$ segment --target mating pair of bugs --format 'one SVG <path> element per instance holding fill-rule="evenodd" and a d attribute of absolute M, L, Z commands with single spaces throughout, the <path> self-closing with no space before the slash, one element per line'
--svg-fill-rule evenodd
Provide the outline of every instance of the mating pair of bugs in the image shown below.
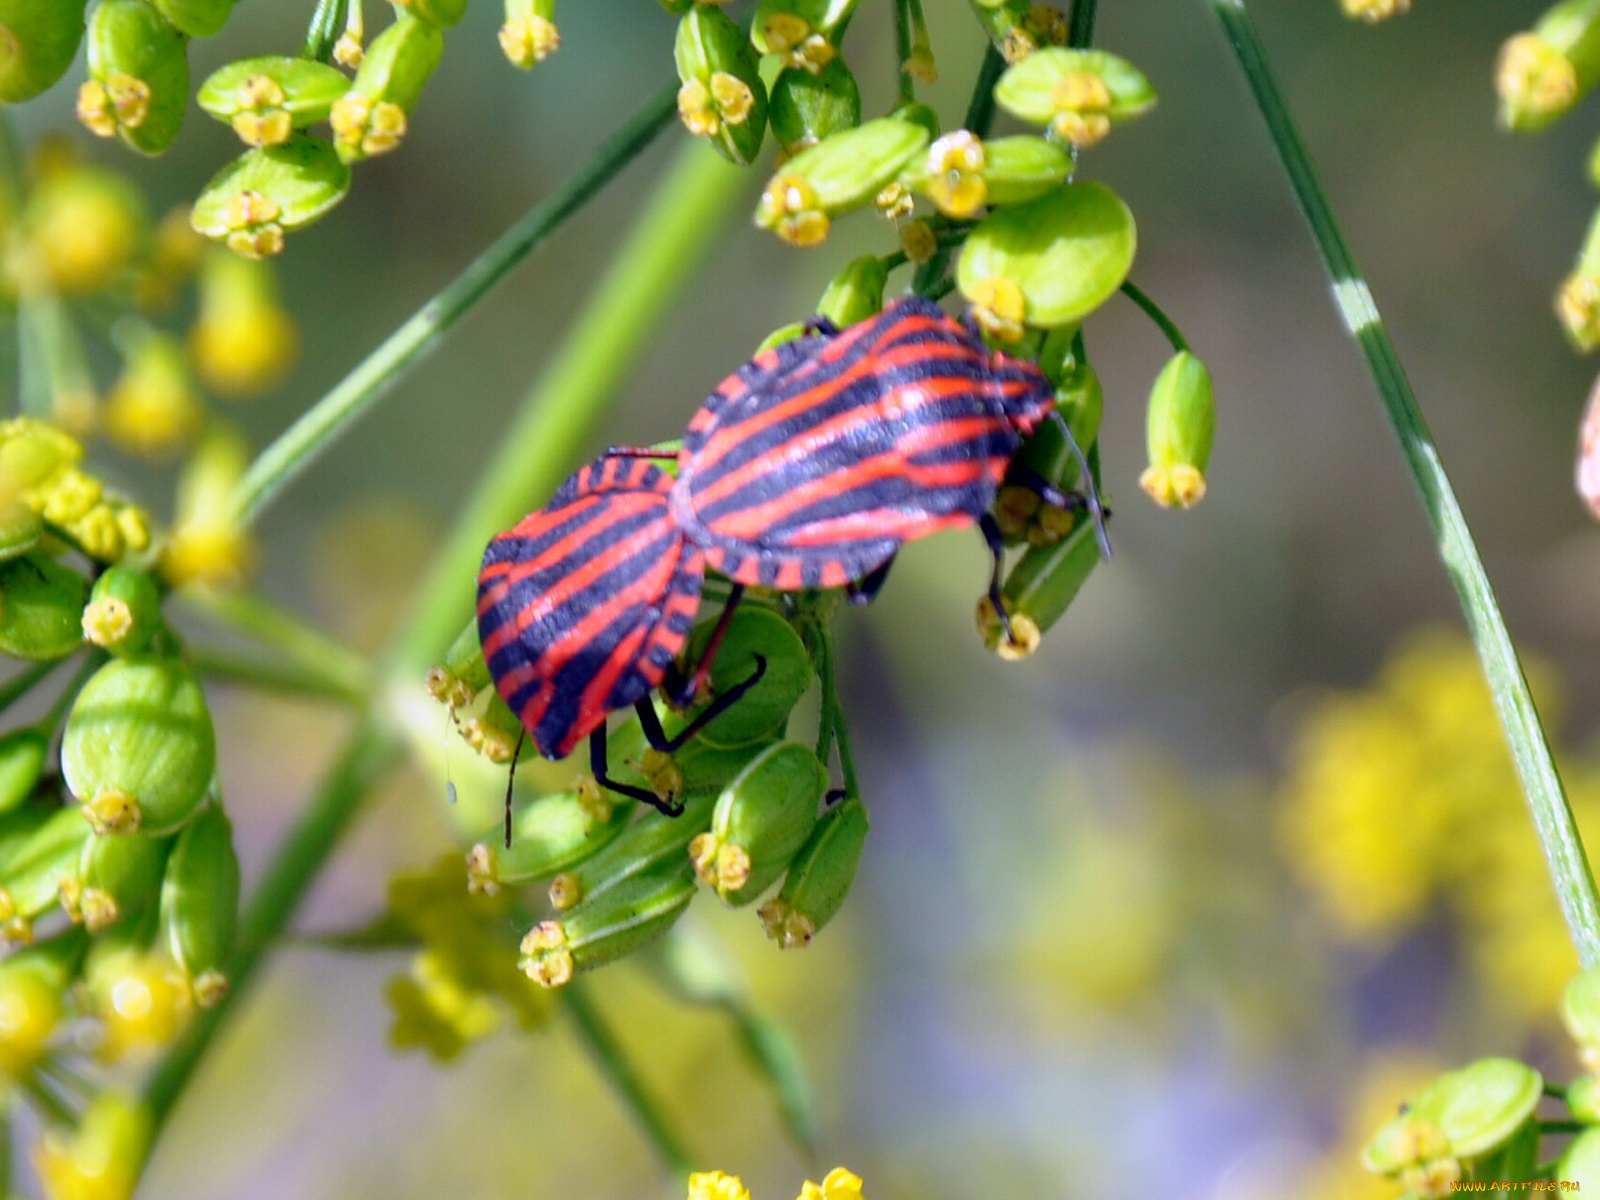
<path fill-rule="evenodd" d="M 1031 363 L 989 350 L 973 326 L 955 321 L 929 300 L 910 296 L 843 332 L 819 319 L 801 336 L 760 353 L 721 384 L 693 417 L 677 453 L 616 447 L 569 478 L 547 505 L 489 543 L 478 582 L 478 621 L 485 658 L 496 687 L 544 757 L 564 758 L 588 735 L 592 768 L 601 786 L 672 812 L 657 795 L 607 778 L 605 723 L 609 712 L 635 706 L 651 746 L 670 753 L 756 684 L 766 666 L 718 697 L 675 738 L 666 738 L 648 696 L 658 686 L 676 706 L 687 706 L 703 688 L 722 632 L 747 585 L 783 590 L 847 587 L 856 600 L 872 598 L 901 544 L 946 528 L 978 523 L 995 558 L 988 595 L 1011 637 L 1000 595 L 1001 533 L 988 509 L 1007 474 L 1061 508 L 1089 508 L 1104 544 L 1103 517 L 1087 466 L 1077 448 L 1085 495 L 1068 494 L 1011 462 L 1024 437 L 1048 417 L 1063 424 L 1049 379 Z M 707 568 L 726 576 L 734 586 L 700 663 L 688 672 L 676 666 L 696 613 Z M 645 460 L 676 458 L 676 478 Z"/>

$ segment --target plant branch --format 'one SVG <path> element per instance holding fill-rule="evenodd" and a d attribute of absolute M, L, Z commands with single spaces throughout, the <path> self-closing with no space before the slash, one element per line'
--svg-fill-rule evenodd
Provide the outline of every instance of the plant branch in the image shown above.
<path fill-rule="evenodd" d="M 240 482 L 233 499 L 241 525 L 252 523 L 280 492 L 437 345 L 463 315 L 626 166 L 654 139 L 676 113 L 676 83 L 656 93 L 628 123 L 598 148 L 588 162 L 520 220 L 457 277 L 394 332 L 356 368 L 301 417 L 256 459 Z"/>
<path fill-rule="evenodd" d="M 295 614 L 255 593 L 188 587 L 176 594 L 183 605 L 218 627 L 240 634 L 283 657 L 284 662 L 264 664 L 278 672 L 277 679 L 302 678 L 319 694 L 356 698 L 357 702 L 368 693 L 372 671 L 362 655 L 314 627 Z M 240 665 L 250 660 L 218 651 L 195 651 L 207 657 L 221 670 L 227 660 Z"/>
<path fill-rule="evenodd" d="M 907 68 L 911 56 L 912 44 L 910 0 L 894 0 L 895 38 L 897 58 L 897 79 L 898 95 L 901 103 L 914 103 L 916 99 L 914 81 Z"/>
<path fill-rule="evenodd" d="M 600 1015 L 582 982 L 572 982 L 560 990 L 559 996 L 589 1054 L 646 1135 L 662 1164 L 679 1181 L 685 1181 L 692 1168 L 692 1160 L 657 1103 L 650 1095 L 609 1027 Z"/>
<path fill-rule="evenodd" d="M 1181 332 L 1172 320 L 1149 295 L 1130 281 L 1124 281 L 1120 290 L 1142 310 L 1158 327 L 1176 352 L 1188 351 L 1189 347 Z"/>
<path fill-rule="evenodd" d="M 319 0 L 308 28 L 301 57 L 325 63 L 331 60 L 333 50 L 345 26 L 349 0 Z"/>
<path fill-rule="evenodd" d="M 1089 47 L 1092 43 L 1097 13 L 1097 0 L 1073 0 L 1069 18 L 1068 47 L 1083 49 Z"/>
<path fill-rule="evenodd" d="M 355 707 L 363 706 L 367 698 L 366 688 L 352 688 L 343 680 L 294 661 L 277 661 L 214 647 L 191 645 L 185 648 L 184 659 L 203 677 L 231 684 L 289 695 L 333 700 Z"/>
<path fill-rule="evenodd" d="M 1442 558 L 1461 603 L 1521 780 L 1571 936 L 1584 965 L 1600 963 L 1600 902 L 1586 855 L 1527 682 L 1486 572 L 1395 347 L 1343 235 L 1271 68 L 1258 34 L 1242 0 L 1211 0 L 1260 110 L 1332 282 L 1335 301 L 1346 326 L 1360 347 L 1419 491 Z"/>

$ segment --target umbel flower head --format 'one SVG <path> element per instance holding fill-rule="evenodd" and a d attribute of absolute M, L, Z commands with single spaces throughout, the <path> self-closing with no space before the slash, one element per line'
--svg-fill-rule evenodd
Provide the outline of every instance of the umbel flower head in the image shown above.
<path fill-rule="evenodd" d="M 739 1177 L 717 1170 L 690 1174 L 688 1179 L 687 1200 L 751 1200 L 751 1194 Z M 802 1185 L 798 1200 L 863 1200 L 863 1180 L 845 1167 L 836 1167 L 825 1176 L 821 1184 L 808 1180 Z"/>

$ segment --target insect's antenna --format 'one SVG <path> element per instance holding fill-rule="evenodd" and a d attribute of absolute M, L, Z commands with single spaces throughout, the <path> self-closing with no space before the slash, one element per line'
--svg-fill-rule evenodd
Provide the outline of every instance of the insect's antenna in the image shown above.
<path fill-rule="evenodd" d="M 1106 527 L 1106 514 L 1087 458 L 1073 434 L 1068 423 L 1058 409 L 1052 409 L 1049 416 L 1059 427 L 1079 466 L 1089 510 L 1096 527 L 1096 537 L 1100 547 L 1102 559 L 1108 561 L 1113 555 Z"/>
<path fill-rule="evenodd" d="M 447 802 L 453 806 L 457 801 L 457 790 L 452 778 L 450 752 L 450 724 L 454 723 L 455 717 L 454 710 L 447 708 L 446 723 L 442 736 L 444 762 L 446 777 L 446 794 Z"/>
<path fill-rule="evenodd" d="M 504 809 L 504 844 L 507 849 L 511 848 L 513 835 L 513 790 L 516 766 L 524 743 L 526 728 L 519 728 L 519 733 L 509 767 Z"/>

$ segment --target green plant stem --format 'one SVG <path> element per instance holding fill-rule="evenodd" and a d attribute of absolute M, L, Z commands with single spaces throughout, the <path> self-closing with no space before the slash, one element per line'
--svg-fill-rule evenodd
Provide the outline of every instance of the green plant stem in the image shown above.
<path fill-rule="evenodd" d="M 403 687 L 421 687 L 419 663 L 426 665 L 442 654 L 465 620 L 479 555 L 488 536 L 552 489 L 604 411 L 617 383 L 653 332 L 686 273 L 715 236 L 720 219 L 748 178 L 698 142 L 689 144 L 661 184 L 607 276 L 584 311 L 558 360 L 526 400 L 496 459 L 465 506 L 455 531 L 423 589 L 423 600 L 384 660 Z M 274 859 L 242 916 L 239 948 L 230 966 L 231 991 L 219 1006 L 201 1014 L 151 1076 L 145 1092 L 158 1130 L 170 1113 L 224 1018 L 246 989 L 267 948 L 284 933 L 305 894 L 378 779 L 399 757 L 404 744 L 388 720 L 374 713 L 361 717 L 356 731 Z"/>
<path fill-rule="evenodd" d="M 318 0 L 308 30 L 301 57 L 325 63 L 330 61 L 333 49 L 345 26 L 349 0 Z"/>
<path fill-rule="evenodd" d="M 176 595 L 182 604 L 214 625 L 242 635 L 283 657 L 284 662 L 268 664 L 271 668 L 284 668 L 280 678 L 299 677 L 309 682 L 319 680 L 322 686 L 309 689 L 324 694 L 361 699 L 369 692 L 372 670 L 362 655 L 305 622 L 299 616 L 254 593 L 188 587 Z M 194 652 L 208 654 L 215 662 L 228 657 L 221 652 Z M 234 663 L 249 661 L 233 656 Z"/>
<path fill-rule="evenodd" d="M 184 658 L 201 676 L 222 682 L 294 696 L 328 699 L 359 708 L 367 701 L 367 691 L 363 688 L 352 688 L 340 680 L 292 661 L 277 661 L 218 648 L 190 645 L 185 648 Z"/>
<path fill-rule="evenodd" d="M 470 616 L 474 580 L 488 539 L 550 496 L 594 432 L 608 400 L 656 329 L 687 275 L 711 243 L 733 203 L 746 189 L 750 176 L 725 162 L 702 142 L 686 143 L 565 340 L 510 428 L 429 573 L 407 636 L 401 641 L 394 663 L 407 679 L 424 671 Z"/>
<path fill-rule="evenodd" d="M 22 1089 L 38 1111 L 56 1125 L 70 1129 L 77 1127 L 80 1114 L 50 1088 L 43 1077 L 36 1071 L 29 1074 L 23 1082 Z"/>
<path fill-rule="evenodd" d="M 897 85 L 899 98 L 902 103 L 914 103 L 916 99 L 914 81 L 906 67 L 910 58 L 912 46 L 910 0 L 895 0 L 894 6 L 896 50 L 897 54 Z"/>
<path fill-rule="evenodd" d="M 232 988 L 217 1006 L 200 1012 L 147 1080 L 144 1095 L 152 1117 L 152 1144 L 218 1028 L 240 997 L 263 956 L 287 928 L 307 890 L 370 791 L 395 762 L 401 745 L 397 734 L 370 716 L 363 716 L 347 746 L 274 857 L 241 916 L 238 943 L 228 967 Z"/>
<path fill-rule="evenodd" d="M 1544 1120 L 1539 1122 L 1539 1130 L 1541 1134 L 1548 1135 L 1580 1133 L 1591 1127 L 1584 1122 L 1576 1120 Z"/>
<path fill-rule="evenodd" d="M 1097 0 L 1074 0 L 1069 15 L 1068 47 L 1081 49 L 1089 47 L 1092 43 L 1097 13 Z"/>
<path fill-rule="evenodd" d="M 692 1160 L 657 1103 L 649 1093 L 581 982 L 572 982 L 561 989 L 559 996 L 589 1054 L 646 1135 L 663 1166 L 681 1183 L 693 1169 Z"/>
<path fill-rule="evenodd" d="M 4 712 L 11 705 L 27 694 L 54 671 L 65 660 L 53 660 L 44 662 L 31 663 L 0 685 L 0 712 Z"/>
<path fill-rule="evenodd" d="M 1242 0 L 1211 0 L 1262 114 L 1333 285 L 1334 296 L 1345 324 L 1361 349 L 1423 501 L 1444 565 L 1456 590 L 1512 753 L 1573 942 L 1584 965 L 1600 963 L 1600 902 L 1587 858 L 1528 685 L 1491 585 L 1395 347 L 1346 242 L 1271 68 L 1258 34 Z"/>
<path fill-rule="evenodd" d="M 1159 328 L 1172 346 L 1175 352 L 1185 352 L 1190 348 L 1178 327 L 1153 299 L 1130 281 L 1124 281 L 1120 290 L 1142 310 Z"/>
<path fill-rule="evenodd" d="M 508 230 L 457 277 L 394 332 L 356 368 L 301 417 L 256 459 L 239 483 L 234 500 L 240 524 L 251 524 L 293 478 L 308 467 L 333 441 L 431 351 L 465 313 L 637 156 L 675 116 L 677 83 L 658 91 L 632 119 L 597 149 L 588 162 Z"/>

